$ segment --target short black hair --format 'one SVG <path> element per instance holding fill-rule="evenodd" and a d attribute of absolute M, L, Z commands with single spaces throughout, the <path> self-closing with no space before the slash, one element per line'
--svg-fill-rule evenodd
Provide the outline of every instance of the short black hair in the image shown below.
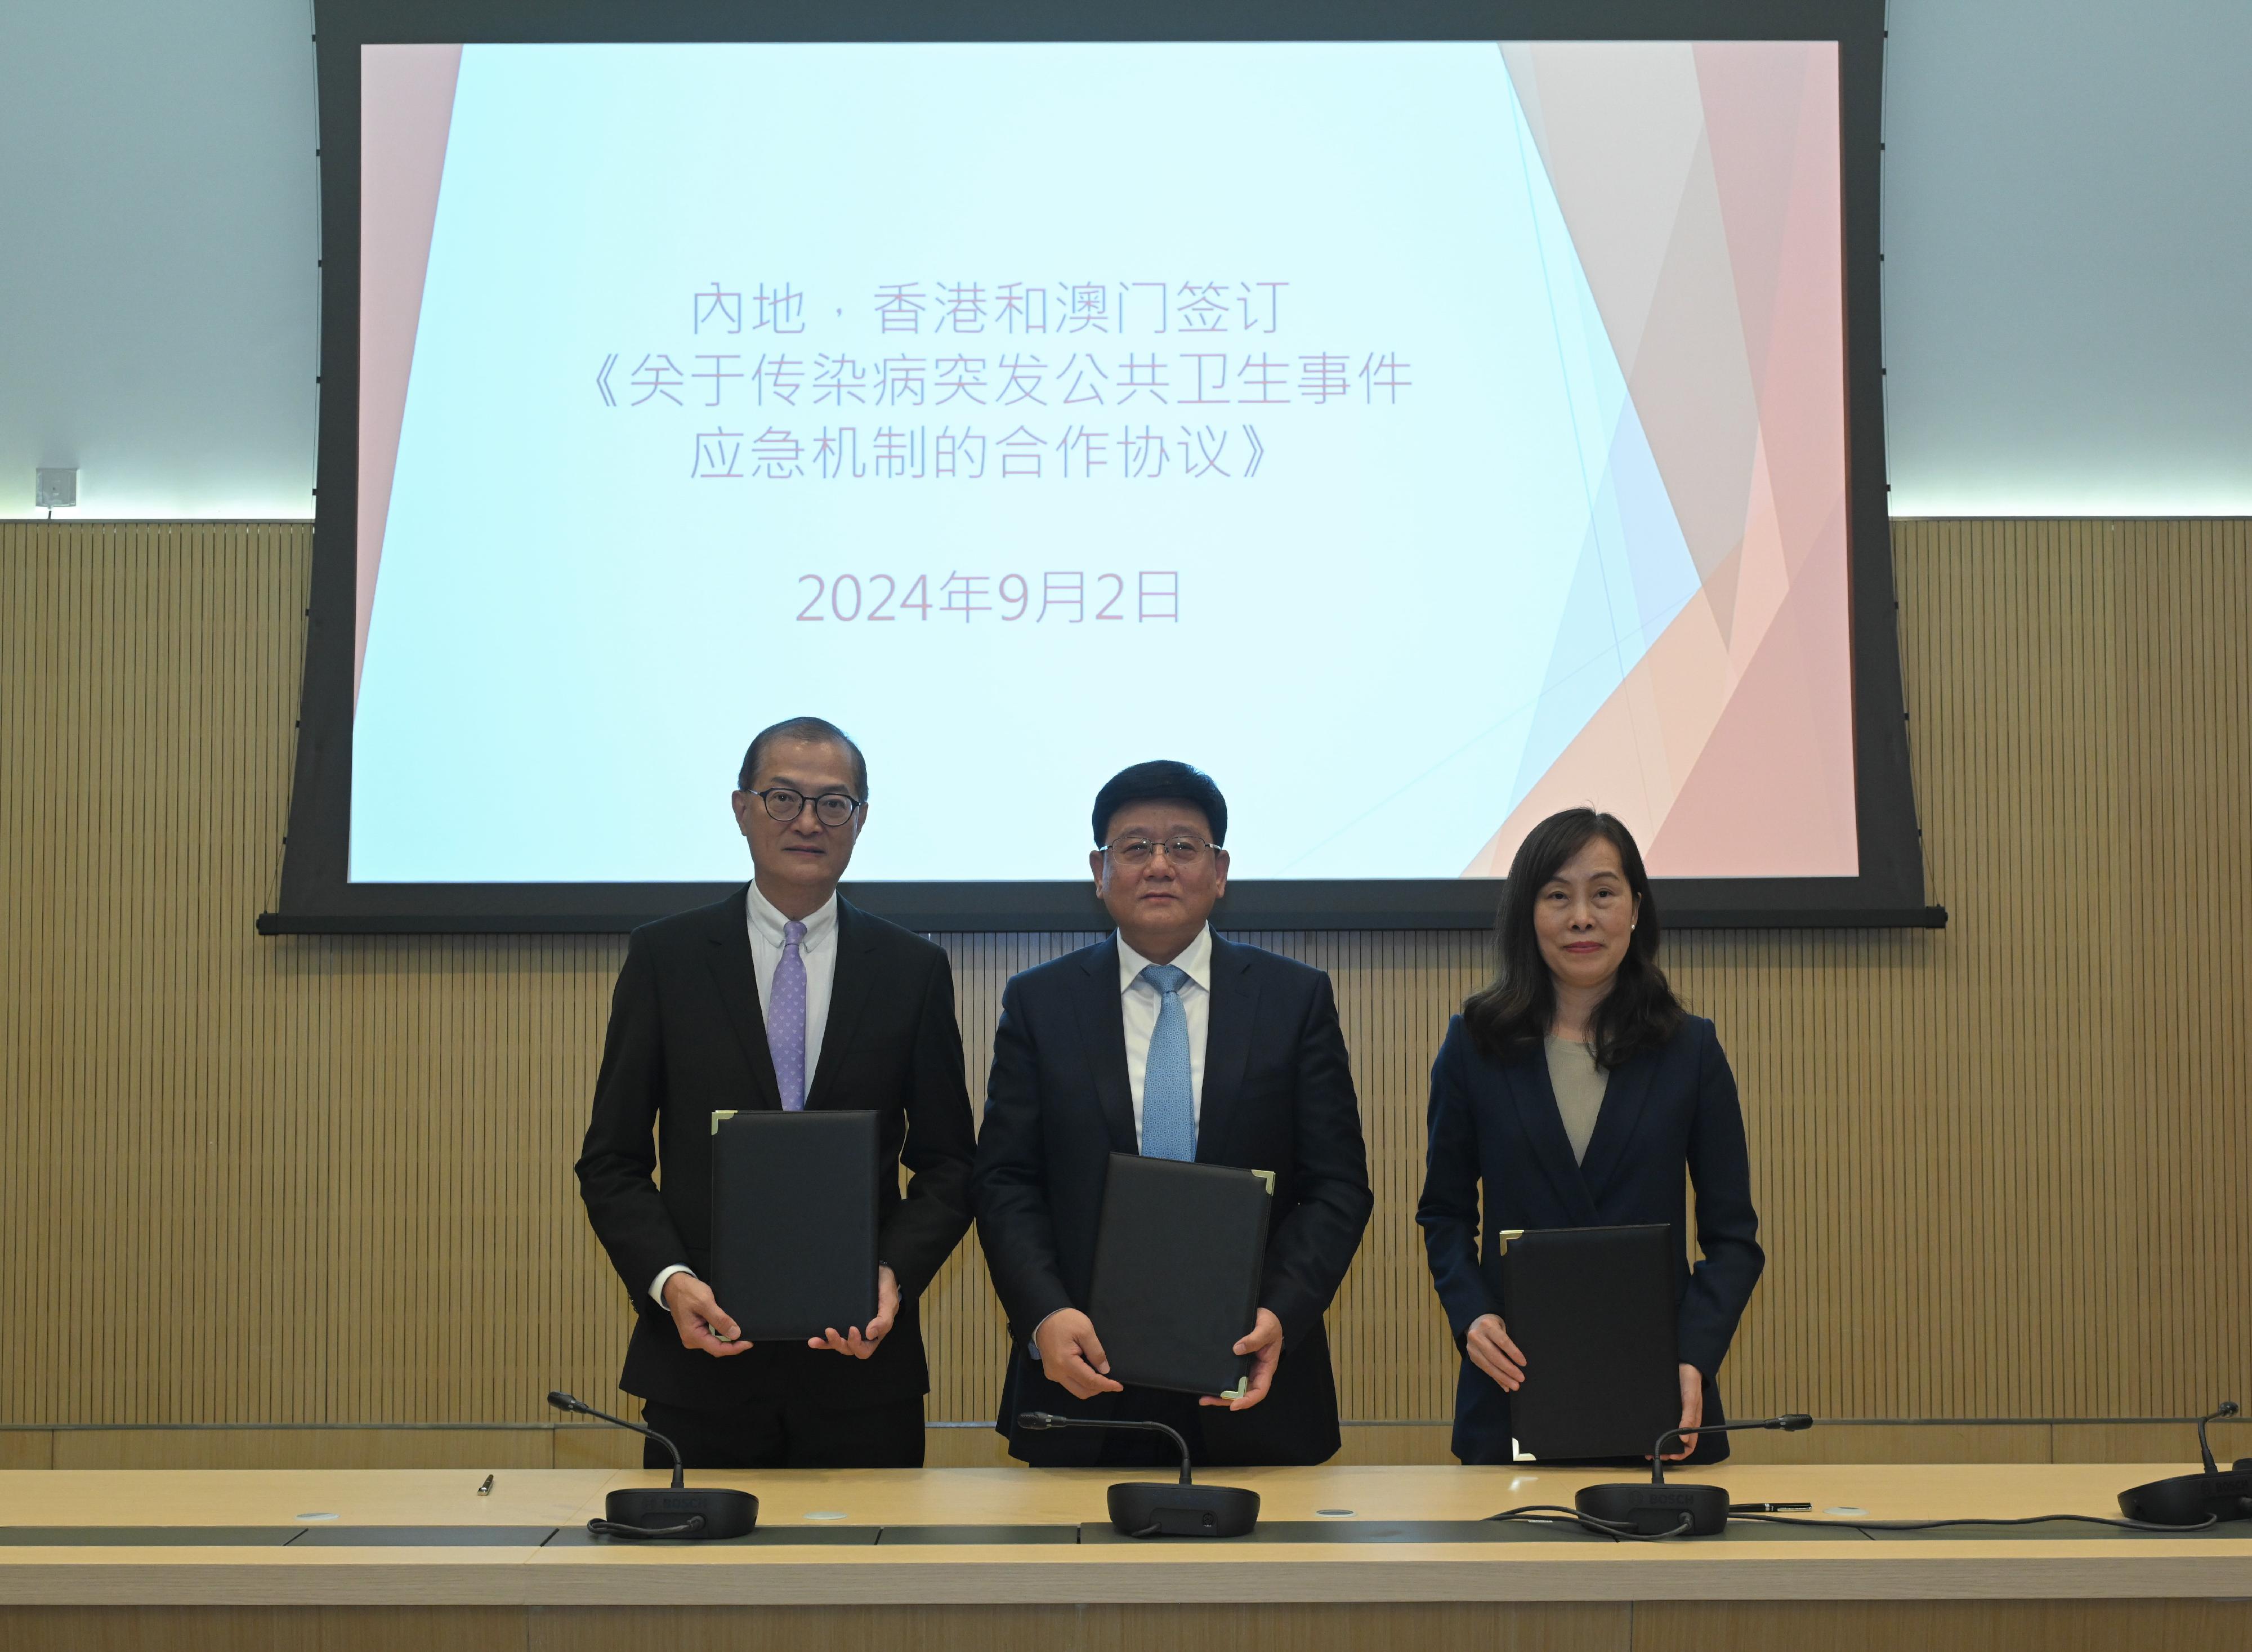
<path fill-rule="evenodd" d="M 1092 825 L 1095 847 L 1104 847 L 1108 827 L 1116 812 L 1131 803 L 1158 799 L 1178 799 L 1196 805 L 1206 816 L 1215 844 L 1224 844 L 1227 828 L 1227 805 L 1212 777 L 1187 763 L 1169 759 L 1138 763 L 1120 771 L 1103 785 L 1095 799 Z"/>
<path fill-rule="evenodd" d="M 839 745 L 850 755 L 854 772 L 854 784 L 861 801 L 866 801 L 868 792 L 867 770 L 864 755 L 855 742 L 839 728 L 824 719 L 810 715 L 789 718 L 762 729 L 751 740 L 738 775 L 737 790 L 750 791 L 758 774 L 763 750 L 768 742 L 779 739 Z"/>

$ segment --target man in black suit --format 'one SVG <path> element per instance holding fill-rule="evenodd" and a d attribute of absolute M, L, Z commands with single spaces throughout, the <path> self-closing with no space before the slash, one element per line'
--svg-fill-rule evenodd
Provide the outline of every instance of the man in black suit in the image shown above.
<path fill-rule="evenodd" d="M 1102 787 L 1093 811 L 1095 889 L 1118 927 L 1115 937 L 1013 978 L 1005 988 L 977 1154 L 976 1195 L 980 1237 L 1015 1345 L 997 1424 L 1017 1456 L 1035 1464 L 1167 1464 L 1172 1448 L 1157 1435 L 1113 1430 L 1021 1431 L 1022 1412 L 1166 1422 L 1182 1433 L 1199 1463 L 1316 1464 L 1340 1446 L 1336 1390 L 1322 1318 L 1354 1254 L 1373 1204 L 1357 1101 L 1327 975 L 1276 955 L 1214 937 L 1207 920 L 1227 882 L 1226 803 L 1210 777 L 1185 763 L 1161 761 L 1128 768 Z M 1274 1171 L 1275 1197 L 1255 1328 L 1234 1349 L 1255 1360 L 1246 1392 L 1232 1400 L 1126 1388 L 1109 1377 L 1098 1328 L 1085 1312 L 1109 1154 L 1118 1151 Z"/>
<path fill-rule="evenodd" d="M 724 901 L 635 931 L 616 986 L 590 1126 L 576 1169 L 590 1221 L 638 1312 L 619 1387 L 643 1398 L 647 1425 L 674 1439 L 692 1467 L 921 1467 L 928 1374 L 915 1304 L 969 1226 L 974 1133 L 948 959 L 936 944 L 845 903 L 835 893 L 866 818 L 866 770 L 858 747 L 821 719 L 796 718 L 761 732 L 747 752 L 732 805 L 755 868 L 749 886 Z M 710 1114 L 715 1110 L 802 1107 L 878 1111 L 885 1162 L 879 1209 L 878 1313 L 866 1327 L 834 1328 L 811 1344 L 749 1344 L 700 1277 L 709 1260 Z M 652 1443 L 644 1460 L 664 1467 L 671 1460 Z M 898 1188 L 900 1163 L 913 1174 L 904 1198 Z"/>

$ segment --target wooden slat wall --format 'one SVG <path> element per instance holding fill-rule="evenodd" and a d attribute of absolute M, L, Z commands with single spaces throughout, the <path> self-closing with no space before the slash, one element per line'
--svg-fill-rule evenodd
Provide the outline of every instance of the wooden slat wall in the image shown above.
<path fill-rule="evenodd" d="M 626 1312 L 585 1228 L 569 1175 L 621 942 L 580 938 L 257 939 L 250 920 L 274 898 L 288 797 L 310 533 L 302 526 L 0 524 L 0 1425 L 533 1421 L 549 1385 L 611 1392 Z M 1733 1405 L 1866 1418 L 2104 1417 L 2178 1413 L 2252 1385 L 2241 1305 L 2252 1298 L 2252 1038 L 2244 1006 L 2252 986 L 2252 522 L 1902 522 L 1895 529 L 1912 742 L 1933 896 L 1955 915 L 1945 933 L 1724 933 L 1672 937 L 1666 960 L 1692 1005 L 1718 1019 L 1745 1093 L 1771 1265 L 1730 1364 Z M 1334 972 L 1364 1100 L 1380 1202 L 1369 1240 L 1331 1319 L 1349 1418 L 1439 1418 L 1449 1413 L 1453 1366 L 1412 1226 L 1426 1066 L 1451 1007 L 1486 967 L 1480 936 L 1404 933 L 1255 936 Z M 998 1316 L 977 1258 L 966 1248 L 928 1303 L 936 1418 L 989 1416 L 1000 1353 Z M 976 1091 L 1003 980 L 1080 937 L 950 937 Z"/>

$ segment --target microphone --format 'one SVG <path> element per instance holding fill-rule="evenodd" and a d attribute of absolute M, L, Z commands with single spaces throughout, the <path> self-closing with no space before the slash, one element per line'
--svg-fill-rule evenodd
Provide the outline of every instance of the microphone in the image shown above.
<path fill-rule="evenodd" d="M 2133 1487 L 2118 1494 L 2118 1507 L 2128 1518 L 2156 1524 L 2191 1527 L 2252 1516 L 2252 1458 L 2240 1460 L 2228 1471 L 2219 1470 L 2206 1432 L 2209 1422 L 2239 1414 L 2239 1403 L 2230 1399 L 2196 1421 L 2203 1473 L 2170 1477 Z"/>
<path fill-rule="evenodd" d="M 1628 1528 L 1641 1536 L 1713 1536 L 1726 1529 L 1730 1499 L 1725 1488 L 1716 1486 L 1665 1482 L 1663 1453 L 1668 1443 L 1692 1433 L 1753 1430 L 1804 1431 L 1814 1425 L 1811 1414 L 1788 1413 L 1763 1419 L 1673 1427 L 1660 1434 L 1653 1444 L 1651 1480 L 1647 1483 L 1606 1483 L 1582 1488 L 1575 1495 L 1574 1506 L 1581 1514 L 1599 1523 Z"/>
<path fill-rule="evenodd" d="M 2216 1410 L 2198 1419 L 2197 1427 L 2204 1472 L 2209 1475 L 2219 1472 L 2207 1434 L 2207 1427 L 2211 1421 L 2238 1414 L 2240 1407 L 2236 1401 L 2229 1400 L 2222 1403 Z"/>
<path fill-rule="evenodd" d="M 1810 1414 L 1790 1413 L 1766 1419 L 1687 1427 L 1677 1426 L 1664 1432 L 1654 1443 L 1651 1454 L 1653 1486 L 1665 1484 L 1665 1448 L 1669 1441 L 1678 1441 L 1688 1434 L 1699 1434 L 1708 1432 L 1733 1432 L 1740 1430 L 1780 1430 L 1785 1432 L 1801 1432 L 1811 1428 L 1814 1420 Z"/>
<path fill-rule="evenodd" d="M 1126 1537 L 1143 1537 L 1163 1536 L 1220 1537 L 1244 1537 L 1255 1529 L 1260 1507 L 1259 1494 L 1244 1488 L 1193 1484 L 1191 1452 L 1183 1436 L 1169 1425 L 1153 1421 L 1077 1418 L 1046 1412 L 1018 1412 L 1017 1425 L 1029 1431 L 1084 1427 L 1158 1433 L 1171 1439 L 1181 1456 L 1178 1485 L 1157 1482 L 1122 1482 L 1109 1486 L 1106 1500 L 1113 1528 Z"/>
<path fill-rule="evenodd" d="M 550 1406 L 565 1412 L 587 1415 L 607 1423 L 639 1433 L 664 1446 L 674 1459 L 671 1488 L 677 1490 L 685 1488 L 685 1464 L 677 1446 L 667 1437 L 648 1427 L 597 1410 L 574 1397 L 560 1391 L 550 1391 L 546 1398 Z"/>
<path fill-rule="evenodd" d="M 1171 1426 L 1156 1421 L 1074 1418 L 1047 1412 L 1020 1412 L 1018 1421 L 1022 1427 L 1035 1432 L 1077 1426 L 1155 1432 L 1169 1438 L 1180 1454 L 1179 1486 L 1193 1486 L 1192 1454 L 1184 1437 Z"/>
<path fill-rule="evenodd" d="M 546 1403 L 560 1412 L 586 1415 L 643 1436 L 662 1445 L 674 1460 L 670 1488 L 623 1488 L 607 1494 L 604 1518 L 588 1521 L 588 1530 L 595 1536 L 636 1539 L 713 1540 L 747 1536 L 755 1526 L 759 1507 L 755 1495 L 726 1488 L 685 1488 L 684 1460 L 673 1440 L 650 1428 L 602 1412 L 561 1391 L 549 1391 Z"/>

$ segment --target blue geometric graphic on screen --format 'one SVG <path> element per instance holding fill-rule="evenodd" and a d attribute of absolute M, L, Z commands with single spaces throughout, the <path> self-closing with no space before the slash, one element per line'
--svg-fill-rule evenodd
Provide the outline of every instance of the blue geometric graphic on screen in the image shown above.
<path fill-rule="evenodd" d="M 1548 666 L 1508 793 L 1508 811 L 1521 802 L 1647 651 L 1655 638 L 1699 589 L 1699 578 L 1553 189 L 1522 110 L 1513 97 L 1519 164 L 1540 243 L 1551 315 L 1576 436 L 1587 521 L 1568 595 L 1549 640 Z"/>
<path fill-rule="evenodd" d="M 1503 75 L 1498 97 L 1506 109 L 1501 148 L 1491 157 L 1506 212 L 1527 221 L 1540 270 L 1533 303 L 1550 342 L 1515 392 L 1526 402 L 1568 408 L 1570 462 L 1527 484 L 1540 494 L 1514 498 L 1511 516 L 1488 528 L 1505 546 L 1523 529 L 1516 513 L 1535 505 L 1548 512 L 1545 542 L 1565 564 L 1554 596 L 1536 603 L 1514 593 L 1504 647 L 1536 649 L 1543 663 L 1533 693 L 1494 694 L 1478 707 L 1482 716 L 1430 760 L 1405 773 L 1332 831 L 1314 836 L 1263 870 L 1278 876 L 1321 875 L 1354 846 L 1372 844 L 1404 808 L 1426 825 L 1443 875 L 1459 871 L 1543 775 L 1699 587 L 1699 578 L 1552 184 L 1532 137 L 1516 82 Z"/>

